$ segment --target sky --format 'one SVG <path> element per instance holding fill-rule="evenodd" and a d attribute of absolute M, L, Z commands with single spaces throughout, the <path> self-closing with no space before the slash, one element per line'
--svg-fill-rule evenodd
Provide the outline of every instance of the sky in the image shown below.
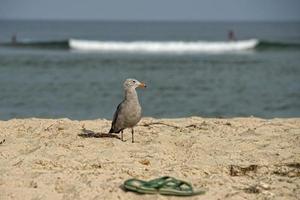
<path fill-rule="evenodd" d="M 76 20 L 172 20 L 221 21 L 284 21 L 295 20 L 300 21 L 300 0 L 0 0 L 0 19 L 53 19 Z"/>

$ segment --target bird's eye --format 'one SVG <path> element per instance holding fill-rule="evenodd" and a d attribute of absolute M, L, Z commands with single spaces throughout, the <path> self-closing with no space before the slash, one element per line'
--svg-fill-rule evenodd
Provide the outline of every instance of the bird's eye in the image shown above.
<path fill-rule="evenodd" d="M 135 83 L 137 82 L 133 80 L 133 83 Z"/>

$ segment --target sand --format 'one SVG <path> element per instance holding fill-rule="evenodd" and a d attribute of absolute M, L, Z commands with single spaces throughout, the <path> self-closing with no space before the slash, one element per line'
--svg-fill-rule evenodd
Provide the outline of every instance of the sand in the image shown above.
<path fill-rule="evenodd" d="M 218 119 L 210 118 L 190 117 L 179 119 L 163 119 L 143 118 L 135 130 L 135 139 L 136 143 L 132 144 L 130 130 L 125 131 L 124 137 L 127 141 L 123 142 L 116 138 L 100 137 L 109 130 L 111 121 L 103 119 L 86 121 L 75 121 L 67 119 L 14 119 L 7 121 L 0 121 L 0 200 L 15 199 L 85 199 L 178 199 L 178 197 L 170 197 L 159 195 L 138 195 L 134 193 L 124 191 L 119 187 L 126 179 L 134 177 L 147 180 L 165 175 L 168 175 L 191 182 L 195 188 L 205 188 L 207 191 L 205 195 L 191 197 L 186 199 L 300 199 L 300 118 L 284 119 L 273 119 L 269 120 L 251 117 L 247 118 Z"/>

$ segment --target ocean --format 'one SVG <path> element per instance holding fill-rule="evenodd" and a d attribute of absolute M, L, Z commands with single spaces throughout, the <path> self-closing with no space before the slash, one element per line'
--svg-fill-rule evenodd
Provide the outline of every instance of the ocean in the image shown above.
<path fill-rule="evenodd" d="M 33 117 L 48 118 L 90 119 L 103 118 L 111 119 L 118 104 L 123 98 L 123 81 L 127 78 L 134 78 L 147 83 L 148 89 L 138 90 L 144 116 L 160 118 L 172 118 L 193 116 L 212 117 L 246 117 L 251 116 L 267 118 L 284 117 L 300 117 L 300 22 L 194 22 L 108 21 L 30 21 L 0 20 L 0 119 L 23 118 Z M 228 31 L 234 32 L 232 40 L 228 39 Z"/>

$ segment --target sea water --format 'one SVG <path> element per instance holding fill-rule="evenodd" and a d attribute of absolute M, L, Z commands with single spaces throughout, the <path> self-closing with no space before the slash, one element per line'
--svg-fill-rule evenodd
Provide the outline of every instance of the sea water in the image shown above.
<path fill-rule="evenodd" d="M 215 117 L 228 117 L 253 116 L 269 118 L 280 117 L 300 117 L 300 22 L 132 22 L 110 21 L 0 21 L 0 119 L 22 118 L 31 117 L 85 119 L 106 118 L 111 119 L 116 107 L 123 97 L 123 81 L 127 78 L 134 78 L 147 83 L 148 88 L 138 90 L 144 116 L 173 118 L 192 116 Z M 235 40 L 228 40 L 228 31 L 234 31 Z M 10 41 L 15 34 L 16 41 Z"/>

